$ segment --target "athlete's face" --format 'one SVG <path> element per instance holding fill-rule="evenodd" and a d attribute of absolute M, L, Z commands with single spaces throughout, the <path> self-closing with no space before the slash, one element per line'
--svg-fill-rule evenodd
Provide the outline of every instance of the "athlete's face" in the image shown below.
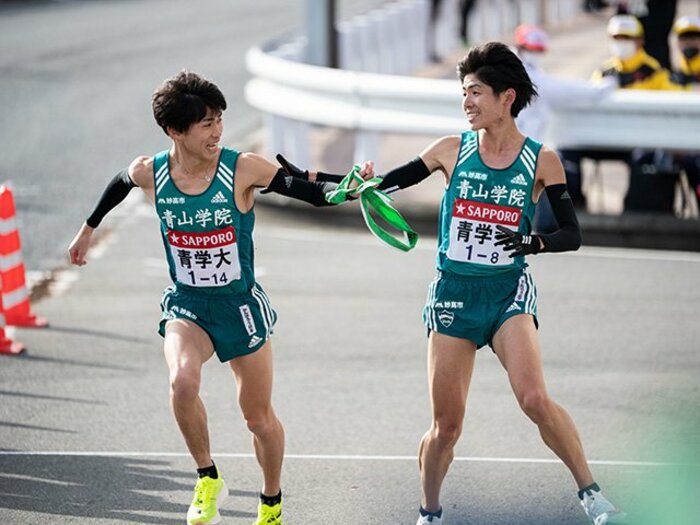
<path fill-rule="evenodd" d="M 515 93 L 514 90 L 510 89 L 498 95 L 494 93 L 492 88 L 474 75 L 466 75 L 463 81 L 462 89 L 463 93 L 463 99 L 462 103 L 463 109 L 471 126 L 472 130 L 476 130 L 486 128 L 506 118 L 510 118 L 510 106 Z"/>
<path fill-rule="evenodd" d="M 223 131 L 223 121 L 221 112 L 208 109 L 205 118 L 198 122 L 193 124 L 182 136 L 186 148 L 193 153 L 204 158 L 209 158 L 218 156 L 219 152 L 219 144 Z"/>

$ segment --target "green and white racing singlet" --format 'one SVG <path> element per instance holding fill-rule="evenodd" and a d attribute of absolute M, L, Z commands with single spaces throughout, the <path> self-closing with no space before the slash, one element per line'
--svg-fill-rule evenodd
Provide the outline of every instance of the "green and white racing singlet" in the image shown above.
<path fill-rule="evenodd" d="M 179 289 L 200 295 L 215 295 L 238 294 L 246 291 L 255 283 L 252 234 L 254 223 L 254 211 L 242 214 L 235 205 L 233 189 L 236 163 L 239 152 L 222 147 L 215 176 L 206 191 L 197 195 L 189 195 L 181 192 L 173 183 L 170 172 L 168 150 L 154 156 L 155 201 L 171 278 Z"/>
<path fill-rule="evenodd" d="M 520 153 L 512 165 L 504 169 L 494 169 L 485 165 L 480 158 L 478 132 L 466 131 L 462 136 L 457 162 L 442 199 L 439 222 L 439 242 L 437 258 L 437 269 L 468 276 L 489 276 L 524 268 L 526 264 L 523 256 L 512 258 L 500 246 L 496 246 L 496 226 L 501 225 L 524 234 L 530 234 L 535 208 L 532 198 L 537 158 L 542 145 L 528 137 L 525 141 Z"/>

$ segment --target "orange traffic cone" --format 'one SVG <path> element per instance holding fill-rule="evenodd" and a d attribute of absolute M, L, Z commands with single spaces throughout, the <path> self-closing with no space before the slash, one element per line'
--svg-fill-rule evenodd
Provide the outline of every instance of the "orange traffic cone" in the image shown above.
<path fill-rule="evenodd" d="M 5 319 L 2 302 L 2 294 L 0 294 L 0 354 L 11 355 L 17 355 L 21 353 L 25 350 L 25 345 L 22 343 L 14 341 L 6 336 L 5 329 Z"/>
<path fill-rule="evenodd" d="M 3 184 L 0 188 L 0 275 L 2 298 L 5 309 L 5 322 L 9 325 L 27 327 L 45 327 L 49 324 L 46 319 L 35 315 L 31 312 L 30 303 L 26 285 L 25 269 L 21 254 L 21 248 L 20 237 L 16 221 L 15 203 L 11 189 Z"/>

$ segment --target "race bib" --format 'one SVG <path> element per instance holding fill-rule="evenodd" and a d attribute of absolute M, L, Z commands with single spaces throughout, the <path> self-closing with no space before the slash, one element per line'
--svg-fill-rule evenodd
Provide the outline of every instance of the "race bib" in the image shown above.
<path fill-rule="evenodd" d="M 449 259 L 460 262 L 467 262 L 493 266 L 511 265 L 513 261 L 501 246 L 495 246 L 497 230 L 495 226 L 500 225 L 517 230 L 523 210 L 517 208 L 466 200 L 457 198 L 453 205 L 450 227 L 449 245 L 447 255 Z"/>
<path fill-rule="evenodd" d="M 196 287 L 214 287 L 225 286 L 233 280 L 240 279 L 241 271 L 238 255 L 235 228 L 229 227 L 211 232 L 201 233 L 194 233 L 168 230 L 167 237 L 176 271 L 176 278 L 181 283 Z"/>

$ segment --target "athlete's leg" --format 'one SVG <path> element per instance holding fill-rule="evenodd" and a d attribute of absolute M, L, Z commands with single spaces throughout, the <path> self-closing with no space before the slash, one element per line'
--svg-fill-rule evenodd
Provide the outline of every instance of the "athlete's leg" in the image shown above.
<path fill-rule="evenodd" d="M 520 406 L 529 418 L 537 425 L 542 438 L 547 445 L 565 464 L 571 472 L 580 489 L 589 486 L 593 481 L 575 424 L 567 412 L 553 400 L 549 396 L 546 390 L 537 335 L 535 325 L 530 315 L 517 315 L 505 321 L 493 338 L 493 348 L 507 372 L 510 383 Z"/>
<path fill-rule="evenodd" d="M 198 468 L 204 468 L 213 465 L 210 452 L 206 410 L 199 396 L 201 366 L 213 355 L 213 346 L 207 333 L 193 322 L 177 319 L 168 322 L 165 329 L 164 352 L 170 375 L 170 401 L 173 412 L 187 446 Z"/>
<path fill-rule="evenodd" d="M 419 450 L 419 463 L 422 491 L 422 505 L 425 510 L 436 513 L 440 508 L 439 496 L 442 484 L 454 456 L 453 449 L 460 435 L 465 412 L 467 394 L 474 365 L 476 346 L 473 342 L 433 332 L 429 335 L 428 354 L 428 379 L 432 410 L 432 425 L 421 440 Z"/>
<path fill-rule="evenodd" d="M 273 375 L 273 365 L 271 343 L 269 339 L 260 349 L 253 353 L 233 359 L 230 364 L 237 382 L 239 404 L 248 427 L 253 435 L 253 443 L 256 456 L 263 472 L 263 484 L 262 493 L 268 496 L 274 496 L 279 493 L 281 472 L 284 450 L 284 430 L 273 409 L 271 402 Z"/>

